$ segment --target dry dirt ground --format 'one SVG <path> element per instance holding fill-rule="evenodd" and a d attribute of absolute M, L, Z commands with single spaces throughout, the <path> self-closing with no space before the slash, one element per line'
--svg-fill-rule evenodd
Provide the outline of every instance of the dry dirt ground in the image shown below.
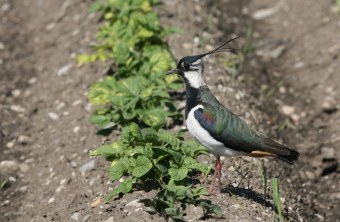
<path fill-rule="evenodd" d="M 292 167 L 275 161 L 266 162 L 269 172 L 269 178 L 279 177 L 281 194 L 287 221 L 340 221 L 340 168 L 340 114 L 339 110 L 340 86 L 340 13 L 336 9 L 334 1 L 274 0 L 241 1 L 237 0 L 189 0 L 185 1 L 164 1 L 158 9 L 163 25 L 174 25 L 184 29 L 184 33 L 169 37 L 168 42 L 176 58 L 203 51 L 233 35 L 242 35 L 234 45 L 237 49 L 248 45 L 251 49 L 235 73 L 226 62 L 227 55 L 207 59 L 206 76 L 208 84 L 221 102 L 256 128 L 298 150 L 301 154 L 301 160 Z M 96 128 L 87 122 L 92 107 L 87 103 L 86 94 L 90 85 L 104 76 L 107 65 L 97 63 L 78 69 L 75 65 L 75 56 L 89 49 L 99 25 L 99 17 L 87 13 L 91 1 L 73 0 L 56 1 L 30 0 L 26 1 L 12 0 L 0 0 L 0 165 L 2 172 L 1 179 L 8 178 L 7 184 L 0 191 L 0 221 L 165 221 L 161 216 L 147 214 L 137 200 L 154 196 L 152 192 L 137 191 L 106 204 L 101 200 L 113 186 L 108 180 L 106 170 L 109 164 L 101 158 L 91 159 L 87 152 L 107 140 L 114 140 L 114 135 L 107 138 L 96 136 Z M 267 196 L 267 204 L 263 204 L 263 187 L 258 165 L 259 161 L 235 159 L 225 159 L 223 176 L 224 194 L 210 198 L 222 207 L 225 217 L 219 221 L 273 221 L 277 214 L 272 210 L 271 194 Z M 244 171 L 253 164 L 254 168 L 249 178 L 236 187 L 242 177 L 232 169 L 240 165 Z M 197 221 L 198 208 L 188 210 L 187 220 Z M 247 39 L 247 32 L 253 38 Z"/>

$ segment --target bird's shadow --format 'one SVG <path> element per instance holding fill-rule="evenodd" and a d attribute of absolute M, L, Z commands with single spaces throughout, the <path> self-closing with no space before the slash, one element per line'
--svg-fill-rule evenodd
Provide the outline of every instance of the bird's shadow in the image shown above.
<path fill-rule="evenodd" d="M 257 203 L 265 206 L 266 207 L 270 207 L 273 209 L 275 209 L 276 208 L 272 206 L 274 205 L 266 199 L 265 199 L 263 194 L 259 194 L 259 193 L 253 190 L 240 187 L 235 187 L 231 185 L 226 186 L 228 187 L 222 188 L 221 192 L 224 193 L 228 193 L 231 195 L 236 195 L 240 197 L 243 197 Z"/>

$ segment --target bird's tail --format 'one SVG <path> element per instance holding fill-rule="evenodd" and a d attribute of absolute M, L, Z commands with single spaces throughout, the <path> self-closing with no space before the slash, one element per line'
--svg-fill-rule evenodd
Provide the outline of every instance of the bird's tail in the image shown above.
<path fill-rule="evenodd" d="M 299 156 L 299 152 L 298 152 L 287 147 L 278 143 L 271 139 L 267 137 L 263 137 L 262 140 L 263 148 L 273 154 L 276 155 L 277 158 L 287 163 L 292 164 L 293 164 L 294 161 L 298 160 Z"/>

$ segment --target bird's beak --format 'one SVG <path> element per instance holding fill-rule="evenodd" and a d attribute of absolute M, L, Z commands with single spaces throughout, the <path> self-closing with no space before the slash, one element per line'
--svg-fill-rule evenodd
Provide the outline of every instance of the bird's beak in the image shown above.
<path fill-rule="evenodd" d="M 172 74 L 177 74 L 181 71 L 176 68 L 174 69 L 172 69 L 167 72 L 167 75 Z"/>

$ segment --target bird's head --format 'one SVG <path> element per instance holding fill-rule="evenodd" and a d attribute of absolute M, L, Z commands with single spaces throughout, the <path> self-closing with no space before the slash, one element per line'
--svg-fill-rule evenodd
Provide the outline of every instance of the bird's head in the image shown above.
<path fill-rule="evenodd" d="M 182 58 L 178 63 L 176 68 L 171 70 L 166 73 L 169 74 L 177 74 L 181 76 L 186 82 L 190 84 L 191 87 L 198 88 L 203 85 L 205 84 L 204 79 L 204 62 L 203 60 L 205 56 L 223 52 L 228 52 L 237 53 L 234 49 L 227 47 L 226 48 L 227 44 L 236 39 L 240 37 L 239 36 L 237 37 L 229 40 L 225 42 L 221 45 L 208 52 L 202 54 L 191 56 L 187 56 Z"/>

